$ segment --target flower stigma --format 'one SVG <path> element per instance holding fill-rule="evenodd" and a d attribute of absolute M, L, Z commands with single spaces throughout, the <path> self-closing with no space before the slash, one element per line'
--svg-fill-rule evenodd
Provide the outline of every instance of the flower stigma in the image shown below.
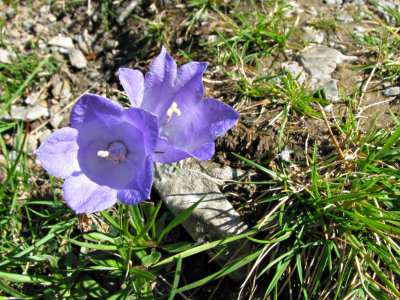
<path fill-rule="evenodd" d="M 127 152 L 127 148 L 126 147 L 123 143 L 116 141 L 114 142 L 113 142 L 109 145 L 108 150 L 101 150 L 97 152 L 97 156 L 99 157 L 106 158 L 107 161 L 111 161 L 115 163 L 118 163 L 124 161 L 126 157 Z"/>
<path fill-rule="evenodd" d="M 166 116 L 167 114 L 167 118 L 164 120 L 163 124 L 166 125 L 172 117 L 175 112 L 176 117 L 177 116 L 180 116 L 181 114 L 180 108 L 179 110 L 176 102 L 173 102 L 170 107 L 167 111 Z"/>

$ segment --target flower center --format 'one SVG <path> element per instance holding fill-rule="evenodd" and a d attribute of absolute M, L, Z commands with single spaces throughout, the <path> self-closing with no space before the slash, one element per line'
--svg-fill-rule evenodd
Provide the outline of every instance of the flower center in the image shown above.
<path fill-rule="evenodd" d="M 174 102 L 170 105 L 172 106 L 168 109 L 166 114 L 167 116 L 163 123 L 163 125 L 166 125 L 169 121 L 173 115 L 174 113 L 176 116 L 180 116 L 181 114 L 181 112 L 179 108 L 178 110 L 177 104 L 178 103 Z"/>
<path fill-rule="evenodd" d="M 118 163 L 124 161 L 126 157 L 127 152 L 127 148 L 126 147 L 123 143 L 117 141 L 113 142 L 109 145 L 108 150 L 101 150 L 97 152 L 98 157 L 106 158 L 106 160 L 114 162 L 114 163 Z"/>

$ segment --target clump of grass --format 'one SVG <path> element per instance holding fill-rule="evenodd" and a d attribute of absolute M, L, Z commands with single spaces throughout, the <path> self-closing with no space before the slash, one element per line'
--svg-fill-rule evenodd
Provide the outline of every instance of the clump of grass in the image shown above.
<path fill-rule="evenodd" d="M 190 1 L 187 5 L 188 10 L 189 8 L 189 13 L 184 22 L 187 28 L 186 32 L 186 36 L 189 33 L 195 23 L 199 21 L 208 14 L 208 10 L 218 5 L 220 1 L 212 0 L 197 0 L 193 1 Z"/>
<path fill-rule="evenodd" d="M 233 17 L 228 16 L 217 9 L 215 9 L 224 22 L 222 29 L 215 29 L 220 39 L 213 42 L 212 49 L 224 48 L 228 50 L 225 56 L 229 58 L 233 64 L 237 65 L 238 59 L 231 49 L 237 49 L 243 63 L 247 64 L 255 57 L 262 57 L 270 54 L 275 49 L 284 49 L 288 39 L 294 28 L 286 25 L 285 21 L 289 21 L 284 16 L 285 4 L 278 1 L 270 4 L 266 3 L 267 7 L 259 8 L 255 2 L 251 1 L 253 12 L 244 12 L 240 11 L 233 14 Z"/>
<path fill-rule="evenodd" d="M 0 117 L 10 107 L 12 103 L 25 94 L 28 94 L 34 90 L 42 88 L 38 74 L 40 73 L 42 78 L 46 77 L 50 78 L 58 69 L 58 63 L 55 58 L 50 55 L 43 55 L 38 48 L 37 41 L 33 42 L 30 50 L 24 53 L 20 53 L 9 41 L 6 35 L 0 34 L 0 46 L 8 50 L 10 54 L 10 63 L 0 62 L 0 85 L 1 89 L 0 96 L 0 104 L 2 104 L 0 110 Z M 4 25 L 2 20 L 0 20 L 0 31 L 2 31 Z"/>
<path fill-rule="evenodd" d="M 251 293 L 266 280 L 264 296 L 277 299 L 297 296 L 306 299 L 331 299 L 357 298 L 394 299 L 400 297 L 398 276 L 400 276 L 400 247 L 398 239 L 400 232 L 399 196 L 400 178 L 398 160 L 400 153 L 400 122 L 389 127 L 381 129 L 375 128 L 373 122 L 363 135 L 359 129 L 356 121 L 351 114 L 345 124 L 335 126 L 343 138 L 339 141 L 328 127 L 337 150 L 324 157 L 319 157 L 316 144 L 310 151 L 304 151 L 307 158 L 303 165 L 297 165 L 295 172 L 290 166 L 293 162 L 279 161 L 276 165 L 276 169 L 267 169 L 261 165 L 241 157 L 239 157 L 272 178 L 276 182 L 255 203 L 269 203 L 264 217 L 257 224 L 258 232 L 257 238 L 247 237 L 259 246 L 255 249 L 260 252 L 242 288 L 242 295 L 246 286 L 252 284 Z M 254 282 L 249 279 L 253 276 L 259 280 Z"/>
<path fill-rule="evenodd" d="M 321 18 L 319 19 L 311 20 L 310 25 L 317 29 L 322 29 L 326 31 L 327 32 L 332 32 L 330 31 L 336 32 L 340 30 L 341 29 L 340 26 L 338 26 L 336 21 L 333 19 Z"/>
<path fill-rule="evenodd" d="M 152 47 L 156 45 L 158 48 L 164 45 L 168 46 L 168 30 L 167 32 L 168 24 L 168 19 L 164 17 L 162 12 L 153 20 L 149 19 L 140 17 L 136 15 L 134 17 L 139 20 L 145 24 L 146 28 L 142 37 L 137 40 L 136 44 L 142 43 L 144 44 L 143 48 L 141 52 L 143 56 L 146 51 Z"/>
<path fill-rule="evenodd" d="M 398 51 L 400 44 L 400 36 L 398 33 L 400 26 L 400 15 L 399 11 L 390 7 L 381 7 L 381 9 L 387 14 L 390 24 L 383 20 L 373 13 L 366 7 L 365 8 L 367 12 L 374 20 L 379 25 L 375 27 L 361 36 L 352 35 L 360 44 L 364 46 L 364 52 L 373 55 L 369 55 L 374 58 L 374 62 L 366 64 L 364 67 L 365 70 L 369 70 L 373 74 L 379 78 L 393 82 L 400 80 L 400 56 Z"/>
<path fill-rule="evenodd" d="M 326 100 L 322 99 L 318 91 L 312 91 L 309 87 L 309 83 L 299 83 L 298 78 L 294 78 L 290 73 L 283 72 L 273 76 L 264 76 L 256 78 L 251 81 L 248 78 L 241 76 L 241 84 L 238 89 L 242 94 L 254 98 L 262 99 L 258 101 L 253 105 L 277 104 L 286 107 L 287 113 L 292 109 L 303 115 L 321 118 L 321 113 L 317 110 L 316 102 L 325 105 L 329 103 Z"/>

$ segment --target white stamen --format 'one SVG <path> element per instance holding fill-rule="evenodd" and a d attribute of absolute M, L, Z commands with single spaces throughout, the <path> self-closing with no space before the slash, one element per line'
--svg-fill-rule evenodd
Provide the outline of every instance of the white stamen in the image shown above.
<path fill-rule="evenodd" d="M 177 103 L 175 102 L 173 102 L 171 106 L 167 111 L 167 117 L 172 117 L 172 116 L 175 112 L 176 116 L 180 116 L 181 114 L 180 108 L 179 110 L 177 107 Z"/>
<path fill-rule="evenodd" d="M 97 156 L 104 158 L 106 158 L 110 155 L 109 151 L 108 151 L 101 150 L 97 152 Z"/>

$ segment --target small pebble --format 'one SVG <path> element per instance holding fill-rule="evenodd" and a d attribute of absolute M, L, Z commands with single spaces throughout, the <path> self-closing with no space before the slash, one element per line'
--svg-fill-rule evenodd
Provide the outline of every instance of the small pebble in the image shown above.
<path fill-rule="evenodd" d="M 290 73 L 293 79 L 297 79 L 297 81 L 301 86 L 305 81 L 306 79 L 305 72 L 304 68 L 299 65 L 296 61 L 291 61 L 293 62 L 286 62 L 282 64 L 282 68 L 286 71 Z"/>
<path fill-rule="evenodd" d="M 8 19 L 11 19 L 15 17 L 16 13 L 16 11 L 12 8 L 14 7 L 9 7 L 5 10 L 5 14 Z"/>
<path fill-rule="evenodd" d="M 83 69 L 87 67 L 87 61 L 85 57 L 81 51 L 77 49 L 73 48 L 72 48 L 68 50 L 68 51 L 70 62 L 72 66 L 77 68 L 79 69 Z"/>
<path fill-rule="evenodd" d="M 12 106 L 10 111 L 11 117 L 12 118 L 16 120 L 17 120 L 28 121 L 26 120 L 32 121 L 36 120 L 42 117 L 48 117 L 49 115 L 49 110 L 45 107 L 41 106 L 37 105 L 39 106 L 30 107 L 16 106 Z"/>
<path fill-rule="evenodd" d="M 383 93 L 384 95 L 389 97 L 391 96 L 395 96 L 400 95 L 400 87 L 398 86 L 393 86 L 395 87 L 390 87 L 384 90 Z"/>
<path fill-rule="evenodd" d="M 325 113 L 332 113 L 333 108 L 333 104 L 329 104 L 327 105 L 323 108 L 323 109 Z"/>
<path fill-rule="evenodd" d="M 322 91 L 323 98 L 329 101 L 335 102 L 339 100 L 340 99 L 339 94 L 339 92 L 337 86 L 337 80 L 333 80 L 335 79 L 329 81 L 323 86 Z"/>
<path fill-rule="evenodd" d="M 304 38 L 306 42 L 311 43 L 315 43 L 320 44 L 323 42 L 324 38 L 324 34 L 323 32 L 319 30 L 315 30 L 313 27 L 309 26 L 305 27 L 304 26 L 303 30 L 305 33 Z"/>
<path fill-rule="evenodd" d="M 339 14 L 338 14 L 335 19 L 340 22 L 347 23 L 349 23 L 354 22 L 354 18 L 350 16 L 347 12 L 343 12 Z"/>
<path fill-rule="evenodd" d="M 63 120 L 63 116 L 59 114 L 55 114 L 50 120 L 50 123 L 52 127 L 56 129 L 59 128 L 60 125 Z"/>
<path fill-rule="evenodd" d="M 43 131 L 38 134 L 38 139 L 40 143 L 43 143 L 46 138 L 52 133 L 50 129 L 45 128 Z"/>
<path fill-rule="evenodd" d="M 66 49 L 73 48 L 74 48 L 74 44 L 73 43 L 72 38 L 63 36 L 56 36 L 52 38 L 49 43 L 50 45 L 55 46 Z"/>
<path fill-rule="evenodd" d="M 354 27 L 354 30 L 358 32 L 362 32 L 360 33 L 365 32 L 368 30 L 366 27 L 357 25 L 357 26 Z"/>
<path fill-rule="evenodd" d="M 11 62 L 11 56 L 9 52 L 5 49 L 0 48 L 0 62 L 6 64 L 10 64 Z"/>
<path fill-rule="evenodd" d="M 284 149 L 280 154 L 280 158 L 284 161 L 289 162 L 290 160 L 290 155 L 291 151 L 287 149 Z"/>

